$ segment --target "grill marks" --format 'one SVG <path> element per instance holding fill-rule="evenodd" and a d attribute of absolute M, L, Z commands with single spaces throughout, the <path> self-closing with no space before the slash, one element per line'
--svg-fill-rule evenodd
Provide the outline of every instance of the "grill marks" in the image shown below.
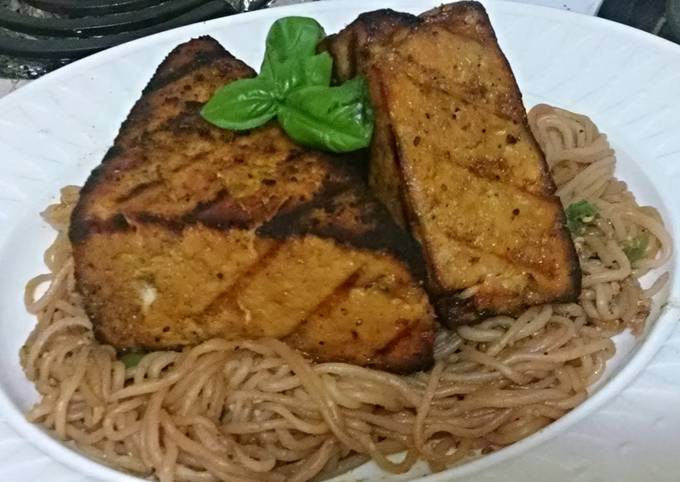
<path fill-rule="evenodd" d="M 284 140 L 277 126 L 266 127 L 248 136 L 225 136 L 222 131 L 206 125 L 194 130 L 186 129 L 180 134 L 167 130 L 167 124 L 173 124 L 173 118 L 168 123 L 141 136 L 139 141 L 145 153 L 140 153 L 141 147 L 125 150 L 107 161 L 107 169 L 98 169 L 98 175 L 92 177 L 84 191 L 97 196 L 99 202 L 78 215 L 94 224 L 118 230 L 122 227 L 106 222 L 121 212 L 128 218 L 155 217 L 189 223 L 201 222 L 224 229 L 234 226 L 255 226 L 272 217 L 283 205 L 305 203 L 328 181 L 329 166 L 317 160 L 317 156 L 303 151 Z M 260 164 L 254 168 L 244 161 L 248 156 L 260 158 Z M 203 139 L 207 132 L 210 137 L 209 141 Z M 231 218 L 231 223 L 220 222 Z"/>
<path fill-rule="evenodd" d="M 525 214 L 520 218 L 515 217 L 511 231 L 518 232 L 525 223 L 527 233 L 539 231 L 529 225 L 543 222 L 542 232 L 555 231 L 550 218 L 555 209 L 554 188 L 533 138 L 525 125 L 513 123 L 491 99 L 480 103 L 480 95 L 467 84 L 444 84 L 447 74 L 434 68 L 429 68 L 413 59 L 394 54 L 391 59 L 380 64 L 379 75 L 390 106 L 391 126 L 396 132 L 398 159 L 410 158 L 411 162 L 402 162 L 400 171 L 411 202 L 410 211 L 418 213 L 429 212 L 428 219 L 422 221 L 420 215 L 408 217 L 417 219 L 421 237 L 427 239 L 431 237 L 430 231 L 446 217 L 449 207 L 458 212 L 498 212 L 507 207 L 506 218 L 511 218 L 516 206 L 524 207 Z M 507 231 L 496 230 L 496 219 L 480 217 L 477 224 L 446 222 L 446 239 L 459 243 L 470 256 L 494 256 L 494 262 L 508 272 L 528 272 L 544 282 L 555 275 L 556 265 L 546 261 L 551 255 L 552 246 L 541 236 L 515 237 L 516 247 L 508 242 Z M 437 183 L 439 178 L 444 183 L 423 197 L 420 190 L 411 188 L 411 182 Z M 445 262 L 430 254 L 441 284 L 448 284 Z M 428 172 L 424 167 L 426 159 L 438 159 L 438 173 Z M 408 107 L 400 103 L 400 96 L 412 99 Z M 517 140 L 513 143 L 506 143 L 508 133 Z M 422 106 L 430 104 L 431 108 L 422 116 Z M 446 179 L 457 179 L 456 183 L 448 184 Z"/>
<path fill-rule="evenodd" d="M 310 234 L 326 239 L 332 239 L 353 247 L 365 250 L 389 253 L 406 262 L 417 280 L 425 280 L 424 262 L 419 244 L 401 228 L 393 222 L 387 209 L 370 198 L 367 192 L 349 188 L 347 183 L 328 182 L 320 193 L 310 201 L 288 210 L 282 210 L 272 220 L 258 228 L 257 234 L 274 239 L 285 239 L 291 236 Z M 361 182 L 358 178 L 352 182 Z"/>
<path fill-rule="evenodd" d="M 238 294 L 267 264 L 278 252 L 281 248 L 281 244 L 274 244 L 258 256 L 251 264 L 239 273 L 235 277 L 227 289 L 217 295 L 204 311 L 205 316 L 210 317 L 215 317 L 228 306 L 233 306 L 238 298 Z"/>
<path fill-rule="evenodd" d="M 116 202 L 121 203 L 128 201 L 138 196 L 152 188 L 161 186 L 161 181 L 149 181 L 147 182 L 143 182 L 139 184 L 134 187 L 128 192 L 116 198 Z"/>
<path fill-rule="evenodd" d="M 156 167 L 152 164 L 145 169 L 158 177 L 152 181 L 140 182 L 126 193 L 115 198 L 117 204 L 110 218 L 88 223 L 98 232 L 134 230 L 137 222 L 150 222 L 164 224 L 180 232 L 185 225 L 200 223 L 222 230 L 256 227 L 258 235 L 275 239 L 284 239 L 290 236 L 313 234 L 323 238 L 334 239 L 358 248 L 390 252 L 407 261 L 413 272 L 421 279 L 425 277 L 419 245 L 403 230 L 393 223 L 388 212 L 372 200 L 366 191 L 357 191 L 353 186 L 363 182 L 354 173 L 341 171 L 343 161 L 329 159 L 324 160 L 328 165 L 314 182 L 311 190 L 303 189 L 286 190 L 285 186 L 299 183 L 302 188 L 310 186 L 304 179 L 312 169 L 319 169 L 319 160 L 306 152 L 295 149 L 288 152 L 275 154 L 282 159 L 277 162 L 269 177 L 265 176 L 252 182 L 258 185 L 254 193 L 237 199 L 225 188 L 215 191 L 215 185 L 210 186 L 211 197 L 203 196 L 183 210 L 172 213 L 147 211 L 148 207 L 158 204 L 165 209 L 165 202 L 153 201 L 156 194 L 163 196 L 179 192 L 171 183 L 174 178 L 196 165 L 219 172 L 221 178 L 237 178 L 235 171 L 249 168 L 234 155 L 231 163 L 221 168 L 206 166 L 200 153 L 178 164 Z M 126 214 L 124 218 L 137 221 L 132 223 L 117 223 L 111 221 L 120 218 L 119 210 Z"/>
<path fill-rule="evenodd" d="M 404 364 L 404 360 L 422 360 L 425 348 L 432 343 L 431 337 L 420 335 L 430 333 L 419 321 L 423 314 L 412 303 L 414 290 L 407 280 L 400 277 L 385 276 L 384 265 L 387 259 L 358 255 L 358 263 L 362 266 L 354 275 L 356 280 L 350 279 L 337 287 L 321 307 L 308 315 L 304 323 L 286 339 L 320 360 L 330 355 L 335 359 L 343 361 L 359 360 L 359 363 L 394 367 L 394 361 L 399 360 L 399 371 L 409 371 L 408 364 Z M 403 341 L 390 348 L 386 348 L 394 338 L 403 337 Z M 343 326 L 344 330 L 337 330 L 337 326 Z M 391 323 L 383 323 L 388 318 Z"/>
<path fill-rule="evenodd" d="M 202 104 L 226 81 L 254 75 L 253 71 L 226 53 L 218 43 L 209 38 L 201 38 L 178 47 L 168 57 L 122 126 L 114 145 L 106 155 L 105 162 L 89 180 L 83 190 L 84 195 L 92 193 L 98 197 L 98 206 L 81 210 L 80 216 L 96 220 L 101 224 L 121 210 L 130 217 L 142 212 L 166 218 L 170 215 L 177 217 L 190 209 L 186 202 L 188 197 L 202 197 L 199 201 L 208 202 L 218 192 L 207 189 L 181 193 L 182 186 L 170 184 L 183 170 L 194 177 L 202 175 L 195 167 L 205 162 L 216 142 L 228 143 L 239 137 L 230 132 L 214 128 L 200 118 L 199 111 Z M 202 170 L 207 173 L 220 166 L 220 160 L 213 157 L 211 165 Z M 116 192 L 107 192 L 107 188 L 112 182 L 117 184 Z M 209 187 L 209 178 L 204 173 L 203 188 Z M 153 210 L 154 200 L 158 208 Z"/>
<path fill-rule="evenodd" d="M 362 265 L 356 269 L 343 280 L 333 288 L 332 292 L 320 300 L 318 304 L 310 311 L 301 323 L 306 324 L 308 319 L 314 316 L 325 317 L 329 316 L 332 310 L 339 304 L 346 300 L 349 296 L 351 290 L 356 286 L 361 275 Z"/>
<path fill-rule="evenodd" d="M 405 76 L 423 96 L 435 96 L 440 102 L 433 104 L 420 121 L 420 128 L 414 130 L 425 132 L 428 136 L 413 136 L 419 147 L 437 150 L 436 155 L 447 163 L 464 168 L 477 177 L 504 187 L 511 185 L 531 196 L 546 200 L 552 200 L 555 187 L 543 162 L 529 163 L 529 157 L 542 161 L 536 151 L 536 144 L 523 118 L 507 107 L 507 102 L 501 102 L 491 94 L 503 79 L 481 81 L 476 77 L 463 82 L 451 81 L 441 65 L 423 63 L 409 54 L 402 54 L 397 47 L 390 55 L 390 59 L 381 63 L 378 72 L 384 96 L 393 98 L 395 94 L 387 92 L 390 82 L 384 79 Z M 463 124 L 463 130 L 468 131 L 464 142 L 459 143 L 461 153 L 450 149 L 456 145 L 443 134 L 457 124 Z M 481 114 L 484 122 L 473 123 L 470 119 Z M 518 149 L 523 149 L 521 158 L 517 159 Z M 428 131 L 433 127 L 438 127 L 441 132 Z M 468 39 L 481 47 L 476 39 Z M 422 142 L 430 142 L 429 147 Z M 461 38 L 459 34 L 452 38 Z"/>
<path fill-rule="evenodd" d="M 245 270 L 241 272 L 228 289 L 216 297 L 205 311 L 205 318 L 218 318 L 238 307 L 235 316 L 245 319 L 246 333 L 251 336 L 272 336 L 283 337 L 293 332 L 311 316 L 318 312 L 325 305 L 330 309 L 330 303 L 343 299 L 341 294 L 355 287 L 364 261 L 362 255 L 355 255 L 346 248 L 329 240 L 322 240 L 307 236 L 290 238 L 272 243 L 272 247 L 262 254 Z"/>

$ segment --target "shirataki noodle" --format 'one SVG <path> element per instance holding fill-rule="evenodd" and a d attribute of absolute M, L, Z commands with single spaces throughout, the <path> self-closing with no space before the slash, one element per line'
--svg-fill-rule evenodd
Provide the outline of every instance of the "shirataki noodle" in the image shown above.
<path fill-rule="evenodd" d="M 670 256 L 671 240 L 656 209 L 638 205 L 624 183 L 613 177 L 615 157 L 605 137 L 587 117 L 543 105 L 529 112 L 530 123 L 551 167 L 563 205 L 586 199 L 599 210 L 575 239 L 583 273 L 583 289 L 579 303 L 534 306 L 517 317 L 500 316 L 450 332 L 438 328 L 435 367 L 428 373 L 401 376 L 342 363 L 314 364 L 278 340 L 268 339 L 235 342 L 213 339 L 181 352 L 159 351 L 146 354 L 136 366 L 127 369 L 113 348 L 97 342 L 75 286 L 72 257 L 67 235 L 70 213 L 79 196 L 77 187 L 63 188 L 61 203 L 49 207 L 44 215 L 59 235 L 44 257 L 51 273 L 37 276 L 26 286 L 26 305 L 39 321 L 21 351 L 21 364 L 42 397 L 27 416 L 92 457 L 118 469 L 168 482 L 248 481 L 299 482 L 329 478 L 371 459 L 387 472 L 404 473 L 420 458 L 436 471 L 520 440 L 564 415 L 587 397 L 587 389 L 602 376 L 605 363 L 616 352 L 611 337 L 627 328 L 639 333 L 650 310 L 650 299 L 665 281 L 665 275 L 645 291 L 638 283 L 638 277 L 664 264 Z M 642 235 L 648 242 L 632 263 L 623 248 Z"/>

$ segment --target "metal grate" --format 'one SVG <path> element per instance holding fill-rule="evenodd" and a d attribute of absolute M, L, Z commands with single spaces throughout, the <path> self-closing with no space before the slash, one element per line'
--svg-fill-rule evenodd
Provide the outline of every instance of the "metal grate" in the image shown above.
<path fill-rule="evenodd" d="M 605 0 L 600 8 L 598 16 L 629 25 L 680 44 L 680 0 Z"/>
<path fill-rule="evenodd" d="M 19 78 L 34 78 L 69 62 L 112 46 L 154 33 L 192 23 L 267 6 L 270 0 L 235 1 L 217 0 L 167 0 L 163 1 L 145 0 L 0 0 L 0 77 Z"/>

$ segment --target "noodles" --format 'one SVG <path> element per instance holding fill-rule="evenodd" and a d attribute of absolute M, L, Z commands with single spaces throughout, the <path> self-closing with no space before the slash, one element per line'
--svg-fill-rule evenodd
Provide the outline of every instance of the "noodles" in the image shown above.
<path fill-rule="evenodd" d="M 97 343 L 75 287 L 72 256 L 67 234 L 69 215 L 79 195 L 76 187 L 63 188 L 61 203 L 50 207 L 43 215 L 59 233 L 44 257 L 51 273 L 37 276 L 26 285 L 26 307 L 39 321 L 20 353 L 25 375 L 35 383 L 42 400 L 27 414 L 29 420 L 40 423 L 87 454 L 118 469 L 166 482 L 251 481 L 305 481 L 335 476 L 371 458 L 386 471 L 405 472 L 420 458 L 435 471 L 512 443 L 550 424 L 587 398 L 587 388 L 600 378 L 606 361 L 615 353 L 611 337 L 627 328 L 639 334 L 650 310 L 650 297 L 660 291 L 668 276 L 663 276 L 644 291 L 637 278 L 664 264 L 671 255 L 671 240 L 656 209 L 638 206 L 624 183 L 613 178 L 615 158 L 606 138 L 587 117 L 540 105 L 530 112 L 530 124 L 546 155 L 565 207 L 586 200 L 598 213 L 579 220 L 584 224 L 574 237 L 583 273 L 583 290 L 579 302 L 532 307 L 518 317 L 500 316 L 451 332 L 440 329 L 435 343 L 436 363 L 432 372 L 401 376 L 341 363 L 313 364 L 280 341 L 269 339 L 235 342 L 213 339 L 181 352 L 162 351 L 146 354 L 136 366 L 127 368 L 112 348 Z M 35 295 L 46 283 L 47 288 L 40 297 Z M 461 295 L 472 295 L 474 286 Z"/>

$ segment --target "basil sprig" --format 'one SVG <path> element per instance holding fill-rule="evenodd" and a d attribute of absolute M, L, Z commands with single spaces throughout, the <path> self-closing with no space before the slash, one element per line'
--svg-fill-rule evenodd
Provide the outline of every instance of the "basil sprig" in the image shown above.
<path fill-rule="evenodd" d="M 315 148 L 335 152 L 348 152 L 369 146 L 373 130 L 373 116 L 366 82 L 363 77 L 357 77 L 337 87 L 330 87 L 333 61 L 327 52 L 316 54 L 316 46 L 325 35 L 323 28 L 313 19 L 305 17 L 287 17 L 277 20 L 271 27 L 266 40 L 266 50 L 259 75 L 254 78 L 238 80 L 222 87 L 204 106 L 201 113 L 206 120 L 222 128 L 233 130 L 245 130 L 257 127 L 276 117 L 284 130 L 296 142 Z"/>

